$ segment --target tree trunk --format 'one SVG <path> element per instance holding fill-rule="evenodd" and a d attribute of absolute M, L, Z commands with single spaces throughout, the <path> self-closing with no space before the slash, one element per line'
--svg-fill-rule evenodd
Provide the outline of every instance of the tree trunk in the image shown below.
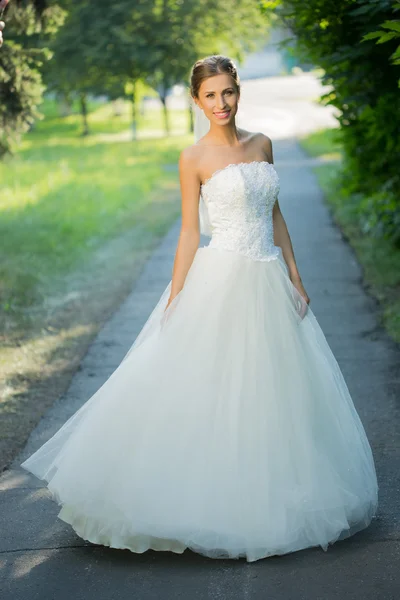
<path fill-rule="evenodd" d="M 69 94 L 64 94 L 59 98 L 59 101 L 60 113 L 63 118 L 72 114 L 72 100 Z"/>
<path fill-rule="evenodd" d="M 169 116 L 166 99 L 166 95 L 160 95 L 160 98 L 163 106 L 163 110 L 164 126 L 166 136 L 170 136 L 170 129 Z"/>
<path fill-rule="evenodd" d="M 194 133 L 194 117 L 192 104 L 193 103 L 189 102 L 188 110 L 189 114 L 189 133 Z"/>
<path fill-rule="evenodd" d="M 161 85 L 159 91 L 159 95 L 163 106 L 163 110 L 164 128 L 166 136 L 169 137 L 170 133 L 170 129 L 169 116 L 166 99 L 168 90 L 168 82 L 165 71 L 163 73 Z M 168 0 L 163 0 L 162 5 L 162 23 L 170 23 L 170 14 L 169 16 L 170 8 L 170 4 Z"/>
<path fill-rule="evenodd" d="M 132 139 L 135 140 L 137 139 L 137 113 L 136 100 L 134 94 L 133 94 L 131 98 L 132 121 L 131 125 L 132 133 Z"/>
<path fill-rule="evenodd" d="M 87 96 L 85 93 L 81 93 L 80 96 L 80 105 L 81 113 L 83 121 L 83 128 L 82 135 L 85 136 L 89 135 L 89 131 L 87 115 L 88 114 L 87 107 Z"/>
<path fill-rule="evenodd" d="M 132 123 L 132 139 L 135 140 L 137 139 L 137 111 L 136 94 L 135 83 L 133 83 L 133 89 L 131 97 Z"/>

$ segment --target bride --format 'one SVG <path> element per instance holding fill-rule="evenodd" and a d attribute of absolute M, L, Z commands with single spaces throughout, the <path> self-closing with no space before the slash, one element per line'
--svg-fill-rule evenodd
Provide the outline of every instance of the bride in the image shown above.
<path fill-rule="evenodd" d="M 327 550 L 328 546 L 368 526 L 376 512 L 378 491 L 374 462 L 368 440 L 338 365 L 313 314 L 299 273 L 286 225 L 278 204 L 279 178 L 274 166 L 271 141 L 267 136 L 237 128 L 235 122 L 240 96 L 240 84 L 236 68 L 231 59 L 217 55 L 196 62 L 191 73 L 191 91 L 196 107 L 207 121 L 208 131 L 197 143 L 183 151 L 179 161 L 182 204 L 182 223 L 171 280 L 131 348 L 109 379 L 53 436 L 21 465 L 46 482 L 53 498 L 61 506 L 58 517 L 71 525 L 79 536 L 94 543 L 139 553 L 152 549 L 181 553 L 187 548 L 213 558 L 244 558 L 249 562 L 314 546 Z M 208 245 L 199 247 L 200 230 L 212 237 Z"/>

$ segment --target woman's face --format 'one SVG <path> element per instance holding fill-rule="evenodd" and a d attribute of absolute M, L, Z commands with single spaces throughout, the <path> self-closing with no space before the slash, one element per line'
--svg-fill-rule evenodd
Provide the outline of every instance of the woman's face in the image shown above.
<path fill-rule="evenodd" d="M 239 92 L 233 79 L 229 74 L 223 73 L 208 78 L 202 82 L 196 103 L 203 109 L 204 113 L 211 123 L 228 124 L 235 116 L 238 110 Z"/>

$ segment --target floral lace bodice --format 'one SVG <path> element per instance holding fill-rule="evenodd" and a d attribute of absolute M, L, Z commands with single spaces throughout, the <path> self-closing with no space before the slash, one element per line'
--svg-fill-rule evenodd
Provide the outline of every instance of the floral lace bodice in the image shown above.
<path fill-rule="evenodd" d="M 279 250 L 274 244 L 272 211 L 279 192 L 279 178 L 272 164 L 265 161 L 255 161 L 246 163 L 231 164 L 215 172 L 201 187 L 201 195 L 206 207 L 212 236 L 209 247 L 222 249 L 239 253 L 255 260 L 271 260 L 277 258 Z"/>

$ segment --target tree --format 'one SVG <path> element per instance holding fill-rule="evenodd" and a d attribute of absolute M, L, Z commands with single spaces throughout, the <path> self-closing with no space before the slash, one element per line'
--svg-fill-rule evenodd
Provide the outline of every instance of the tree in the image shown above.
<path fill-rule="evenodd" d="M 152 64 L 151 75 L 146 79 L 158 93 L 164 109 L 164 123 L 167 136 L 170 130 L 166 100 L 168 92 L 174 84 L 183 82 L 187 84 L 191 66 L 197 60 L 206 55 L 224 52 L 235 58 L 240 58 L 246 50 L 252 49 L 257 39 L 265 29 L 257 4 L 252 0 L 231 0 L 229 6 L 229 26 L 226 20 L 227 4 L 223 0 L 160 0 L 154 11 L 154 25 L 151 60 Z"/>
<path fill-rule="evenodd" d="M 78 98 L 83 122 L 82 135 L 89 135 L 87 100 L 88 94 L 96 91 L 96 81 L 99 77 L 99 71 L 88 62 L 87 57 L 88 42 L 85 33 L 90 30 L 92 24 L 90 16 L 91 3 L 84 1 L 77 4 L 69 4 L 68 13 L 64 25 L 53 40 L 50 46 L 52 54 L 52 60 L 45 65 L 43 71 L 43 77 L 48 90 L 54 92 L 60 97 L 66 100 L 70 105 L 74 97 Z"/>
<path fill-rule="evenodd" d="M 340 129 L 345 155 L 345 165 L 342 182 L 343 187 L 357 203 L 362 229 L 384 234 L 400 244 L 400 169 L 400 140 L 398 134 L 400 127 L 400 96 L 398 92 L 399 67 L 397 62 L 399 21 L 394 19 L 399 5 L 389 0 L 310 0 L 306 3 L 301 0 L 264 1 L 266 13 L 271 10 L 283 20 L 287 28 L 294 34 L 299 55 L 325 70 L 321 80 L 332 89 L 321 100 L 338 108 Z M 386 34 L 375 43 L 375 33 L 383 24 Z"/>
<path fill-rule="evenodd" d="M 12 151 L 22 134 L 29 129 L 33 122 L 39 115 L 37 107 L 41 102 L 44 89 L 40 72 L 43 62 L 49 58 L 50 54 L 45 44 L 55 33 L 64 20 L 65 13 L 58 3 L 42 0 L 22 2 L 15 1 L 7 8 L 7 36 L 0 53 L 0 157 Z"/>
<path fill-rule="evenodd" d="M 256 34 L 263 26 L 257 6 L 253 0 L 233 0 L 229 32 L 226 27 L 226 3 L 220 0 L 139 0 L 133 4 L 130 0 L 119 0 L 111 4 L 102 0 L 85 0 L 70 7 L 68 19 L 52 45 L 54 57 L 49 66 L 46 80 L 50 88 L 65 94 L 79 93 L 82 99 L 90 92 L 106 93 L 115 98 L 118 89 L 126 89 L 132 103 L 132 125 L 134 137 L 136 133 L 136 90 L 138 81 L 144 79 L 158 92 L 164 107 L 165 132 L 169 133 L 169 124 L 166 100 L 168 92 L 175 83 L 187 82 L 190 67 L 200 56 L 226 49 L 238 56 L 245 47 L 250 47 Z"/>
<path fill-rule="evenodd" d="M 384 21 L 380 26 L 379 30 L 367 34 L 363 37 L 363 41 L 370 40 L 376 40 L 376 44 L 380 44 L 390 42 L 393 40 L 400 42 L 400 19 L 390 19 Z M 389 56 L 389 60 L 395 65 L 400 66 L 400 43 L 399 43 L 393 53 Z M 400 15 L 400 3 L 396 2 L 393 6 L 393 13 Z M 400 77 L 397 84 L 400 88 Z"/>
<path fill-rule="evenodd" d="M 149 60 L 154 31 L 152 19 L 154 2 L 150 0 L 137 0 L 134 4 L 129 0 L 118 0 L 112 3 L 101 0 L 85 0 L 70 6 L 67 21 L 51 47 L 54 57 L 46 73 L 46 78 L 49 88 L 63 94 L 78 94 L 81 100 L 81 111 L 85 122 L 84 131 L 88 131 L 86 119 L 86 97 L 88 93 L 108 94 L 111 99 L 121 96 L 128 90 L 132 105 L 132 130 L 135 138 L 137 128 L 135 82 L 149 74 Z"/>

